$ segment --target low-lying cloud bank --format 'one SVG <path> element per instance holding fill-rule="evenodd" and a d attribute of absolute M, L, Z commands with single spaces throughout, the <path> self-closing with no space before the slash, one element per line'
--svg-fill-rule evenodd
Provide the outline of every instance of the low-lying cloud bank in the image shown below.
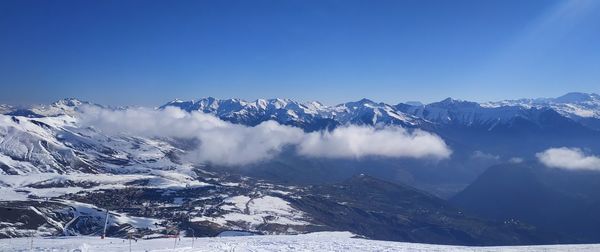
<path fill-rule="evenodd" d="M 347 126 L 328 131 L 305 133 L 301 129 L 289 126 L 281 125 L 273 121 L 268 121 L 252 127 L 229 123 L 211 115 L 198 112 L 189 113 L 177 108 L 170 107 L 160 110 L 144 108 L 133 108 L 122 110 L 112 110 L 89 106 L 81 109 L 80 122 L 83 126 L 91 126 L 109 134 L 131 134 L 140 136 L 197 139 L 200 143 L 197 149 L 190 152 L 188 157 L 199 162 L 206 162 L 223 165 L 242 165 L 269 159 L 281 153 L 286 146 L 292 146 L 297 154 L 309 157 L 342 158 L 358 158 L 368 156 L 420 158 L 445 159 L 451 155 L 451 151 L 439 136 L 421 130 L 409 131 L 399 127 L 376 128 L 364 126 Z"/>
<path fill-rule="evenodd" d="M 549 167 L 556 168 L 572 170 L 600 170 L 600 157 L 593 155 L 585 154 L 581 149 L 577 148 L 571 148 L 564 147 L 560 148 L 551 148 L 544 151 L 536 154 L 536 156 L 540 162 Z"/>
<path fill-rule="evenodd" d="M 400 157 L 423 158 L 428 157 L 441 158 L 446 158 L 450 156 L 451 152 L 442 139 L 438 136 L 421 130 L 417 130 L 410 132 L 400 127 L 389 127 L 380 129 L 376 129 L 372 127 L 350 126 L 337 128 L 330 132 L 328 131 L 314 132 L 305 134 L 302 140 L 298 145 L 300 154 L 313 157 L 344 158 L 352 157 L 359 158 L 365 156 Z"/>

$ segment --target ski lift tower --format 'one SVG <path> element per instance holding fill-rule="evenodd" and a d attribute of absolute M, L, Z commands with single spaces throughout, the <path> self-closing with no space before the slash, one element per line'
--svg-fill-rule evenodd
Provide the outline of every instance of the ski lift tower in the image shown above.
<path fill-rule="evenodd" d="M 131 228 L 133 229 L 128 230 L 127 235 L 128 235 L 129 245 L 129 252 L 133 251 L 132 250 L 131 245 L 132 247 L 132 243 L 131 241 L 133 237 L 137 230 L 135 228 Z M 136 241 L 137 243 L 137 240 Z"/>
<path fill-rule="evenodd" d="M 107 208 L 106 212 L 105 221 L 103 229 L 103 233 L 102 234 L 101 239 L 104 239 L 106 236 L 107 227 L 109 215 L 109 211 Z"/>

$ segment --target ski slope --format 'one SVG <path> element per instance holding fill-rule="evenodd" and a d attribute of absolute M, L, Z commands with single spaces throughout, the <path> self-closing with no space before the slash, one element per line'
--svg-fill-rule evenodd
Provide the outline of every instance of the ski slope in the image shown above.
<path fill-rule="evenodd" d="M 535 251 L 556 252 L 572 252 L 600 251 L 600 244 L 582 245 L 517 246 L 495 247 L 470 247 L 379 241 L 356 238 L 350 232 L 319 232 L 300 235 L 254 236 L 220 237 L 191 239 L 193 238 L 181 238 L 180 240 L 173 238 L 131 241 L 131 251 L 170 251 L 177 252 L 200 251 L 342 251 L 409 251 L 413 252 L 426 251 L 453 252 L 494 252 L 498 251 L 517 252 L 531 252 Z M 97 237 L 73 236 L 71 237 L 47 238 L 37 238 L 31 239 L 27 238 L 7 239 L 0 240 L 0 251 L 30 251 L 32 247 L 34 251 L 130 251 L 130 240 L 111 238 L 102 240 Z"/>

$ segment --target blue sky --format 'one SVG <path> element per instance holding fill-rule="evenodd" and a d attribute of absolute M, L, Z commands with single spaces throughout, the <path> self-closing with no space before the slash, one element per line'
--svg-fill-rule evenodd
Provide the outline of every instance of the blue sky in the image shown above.
<path fill-rule="evenodd" d="M 320 1 L 301 0 L 181 1 L 88 1 L 2 0 L 0 6 L 0 103 L 44 103 L 65 97 L 75 97 L 100 103 L 116 105 L 159 105 L 174 98 L 189 99 L 210 96 L 221 98 L 237 97 L 247 99 L 282 97 L 303 100 L 317 100 L 330 104 L 364 98 L 392 103 L 415 100 L 430 102 L 449 97 L 479 101 L 527 97 L 553 97 L 572 91 L 600 93 L 600 1 L 591 0 L 537 1 L 507 0 L 435 0 L 356 1 L 352 0 Z"/>

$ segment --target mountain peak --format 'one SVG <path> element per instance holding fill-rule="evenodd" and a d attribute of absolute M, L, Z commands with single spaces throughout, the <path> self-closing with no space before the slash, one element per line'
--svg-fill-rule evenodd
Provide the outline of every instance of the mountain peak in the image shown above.
<path fill-rule="evenodd" d="M 591 93 L 571 92 L 552 100 L 555 102 L 560 103 L 579 103 L 600 100 L 600 96 L 596 94 Z"/>
<path fill-rule="evenodd" d="M 418 101 L 407 101 L 403 103 L 407 105 L 419 107 L 424 106 L 424 104 L 422 102 Z"/>
<path fill-rule="evenodd" d="M 464 100 L 454 99 L 450 97 L 447 98 L 439 102 L 430 103 L 428 106 L 432 106 L 451 107 L 459 106 L 462 107 L 476 107 L 480 106 L 480 104 L 475 102 L 466 101 Z"/>
<path fill-rule="evenodd" d="M 375 102 L 371 100 L 366 98 L 362 98 L 362 99 L 358 101 L 359 103 L 364 104 L 375 103 Z"/>
<path fill-rule="evenodd" d="M 447 97 L 447 98 L 439 102 L 442 103 L 454 103 L 456 100 L 450 97 Z"/>
<path fill-rule="evenodd" d="M 349 102 L 339 105 L 350 105 L 350 107 L 354 107 L 367 105 L 371 105 L 376 104 L 375 102 L 371 100 L 366 98 L 363 98 L 357 101 Z"/>
<path fill-rule="evenodd" d="M 52 103 L 53 106 L 64 106 L 73 107 L 78 106 L 84 104 L 88 104 L 90 103 L 86 101 L 82 101 L 76 98 L 65 98 L 60 100 L 59 100 Z"/>

